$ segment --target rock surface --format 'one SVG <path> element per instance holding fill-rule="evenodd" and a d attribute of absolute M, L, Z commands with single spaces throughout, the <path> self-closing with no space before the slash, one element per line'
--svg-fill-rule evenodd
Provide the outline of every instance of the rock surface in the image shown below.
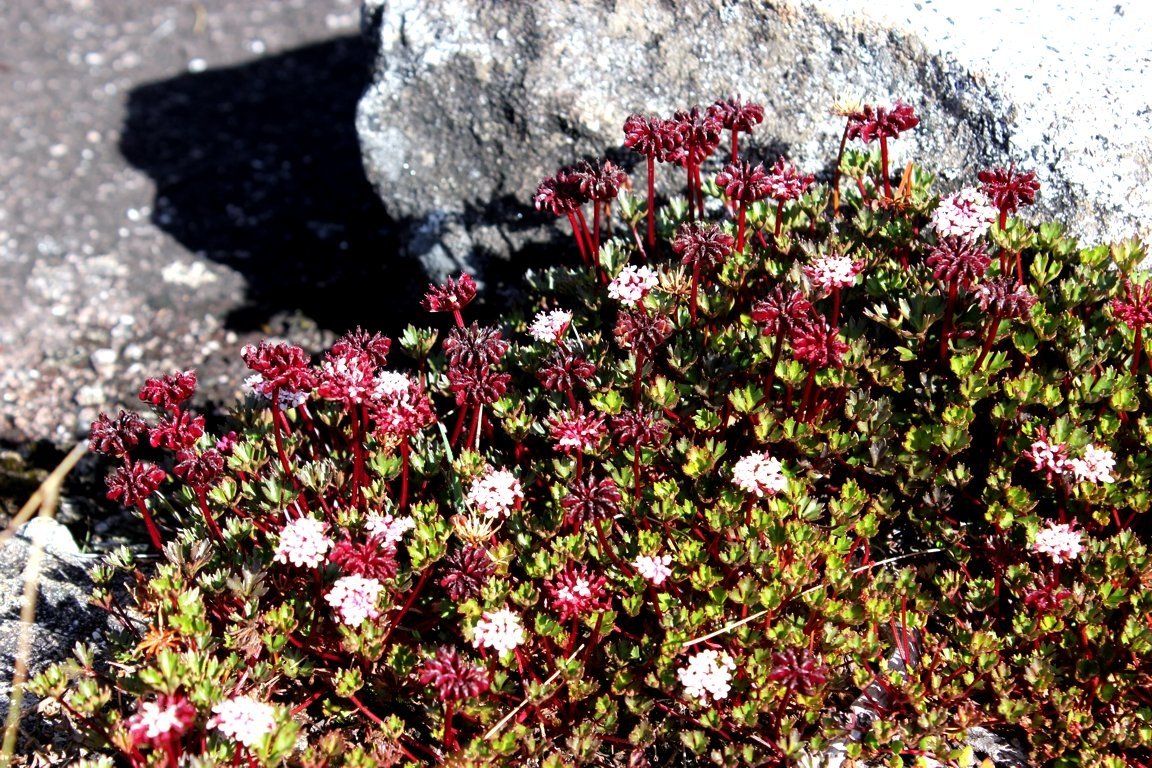
<path fill-rule="evenodd" d="M 287 336 L 314 351 L 335 334 L 357 324 L 390 330 L 419 297 L 407 301 L 405 290 L 414 271 L 394 259 L 393 229 L 363 173 L 354 125 L 355 105 L 367 81 L 370 52 L 359 32 L 360 0 L 115 0 L 0 1 L 0 114 L 7 133 L 0 159 L 0 446 L 24 446 L 44 440 L 67 449 L 99 411 L 140 405 L 135 394 L 146 377 L 196 367 L 204 400 L 232 404 L 245 371 L 238 352 L 243 344 L 270 335 Z"/>
<path fill-rule="evenodd" d="M 536 184 L 559 167 L 621 147 L 623 121 L 632 112 L 661 114 L 735 94 L 764 104 L 767 118 L 754 134 L 768 160 L 783 151 L 808 172 L 828 171 L 844 124 L 828 112 L 835 100 L 852 94 L 878 104 L 900 99 L 916 106 L 922 125 L 893 144 L 895 166 L 912 157 L 936 171 L 942 192 L 975 182 L 975 171 L 997 164 L 1036 170 L 1043 187 L 1032 217 L 1061 218 L 1085 244 L 1152 234 L 1152 127 L 1147 90 L 1149 11 L 1130 2 L 1110 4 L 1105 14 L 1082 2 L 994 9 L 986 3 L 955 5 L 897 0 L 865 4 L 839 0 L 789 0 L 773 3 L 735 3 L 713 0 L 541 3 L 464 0 L 365 0 L 364 32 L 378 49 L 373 83 L 359 104 L 357 123 L 367 173 L 391 214 L 410 223 L 409 249 L 436 273 L 476 267 L 543 237 L 528 224 L 544 222 L 529 207 Z"/>

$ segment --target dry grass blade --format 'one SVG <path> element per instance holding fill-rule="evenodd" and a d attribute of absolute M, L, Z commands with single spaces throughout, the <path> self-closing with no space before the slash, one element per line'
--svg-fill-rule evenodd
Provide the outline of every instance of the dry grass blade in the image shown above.
<path fill-rule="evenodd" d="M 27 678 L 29 656 L 38 592 L 41 562 L 43 557 L 43 545 L 32 541 L 24 572 L 23 604 L 21 610 L 21 629 L 14 664 L 14 670 L 10 688 L 10 699 L 0 757 L 0 768 L 6 768 L 11 764 L 15 749 L 21 714 L 23 688 Z M 87 443 L 78 443 L 42 483 L 0 536 L 0 547 L 14 535 L 16 530 L 38 510 L 38 517 L 50 519 L 55 515 L 63 481 L 87 451 Z"/>

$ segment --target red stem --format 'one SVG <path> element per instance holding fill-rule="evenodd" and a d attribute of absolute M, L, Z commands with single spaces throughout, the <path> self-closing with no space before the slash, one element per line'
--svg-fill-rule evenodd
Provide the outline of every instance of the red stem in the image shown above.
<path fill-rule="evenodd" d="M 741 200 L 738 212 L 738 236 L 736 250 L 743 253 L 745 241 L 745 232 L 747 203 Z"/>
<path fill-rule="evenodd" d="M 881 133 L 880 139 L 882 167 L 883 183 L 885 198 L 891 200 L 892 197 L 888 169 L 889 165 L 888 160 L 888 156 L 887 137 Z"/>
<path fill-rule="evenodd" d="M 155 523 L 153 518 L 144 501 L 137 502 L 137 507 L 140 511 L 143 517 L 148 534 L 155 549 L 159 552 L 163 552 L 163 541 L 158 528 Z"/>
<path fill-rule="evenodd" d="M 655 190 L 654 182 L 655 166 L 655 158 L 652 154 L 647 157 L 648 181 L 648 208 L 647 212 L 648 232 L 648 238 L 649 248 L 653 251 L 652 256 L 654 259 L 655 255 L 654 251 L 656 242 L 655 229 Z"/>

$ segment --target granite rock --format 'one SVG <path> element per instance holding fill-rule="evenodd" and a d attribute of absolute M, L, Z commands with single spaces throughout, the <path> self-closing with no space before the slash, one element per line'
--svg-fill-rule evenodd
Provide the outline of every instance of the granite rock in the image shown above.
<path fill-rule="evenodd" d="M 432 273 L 480 269 L 493 255 L 506 257 L 558 230 L 529 207 L 538 181 L 574 161 L 620 150 L 624 118 L 634 112 L 670 116 L 673 111 L 735 94 L 764 104 L 767 118 L 753 136 L 766 160 L 783 151 L 807 172 L 826 172 L 838 146 L 843 120 L 829 114 L 834 101 L 852 95 L 877 104 L 899 99 L 916 106 L 922 125 L 893 144 L 894 165 L 914 158 L 936 173 L 941 192 L 973 183 L 978 169 L 1011 163 L 1037 172 L 1043 191 L 1030 217 L 1063 219 L 1083 242 L 1096 243 L 1152 232 L 1152 186 L 1148 185 L 1152 147 L 1146 81 L 1148 13 L 1129 3 L 1115 4 L 1103 18 L 1083 4 L 1057 3 L 1041 12 L 1029 8 L 985 9 L 980 3 L 962 12 L 940 3 L 891 0 L 864 5 L 838 0 L 786 0 L 770 3 L 687 0 L 676 3 L 580 0 L 568 3 L 484 2 L 477 0 L 364 0 L 361 27 L 377 51 L 373 81 L 359 103 L 357 125 L 366 172 L 391 215 L 409 224 L 408 248 Z"/>

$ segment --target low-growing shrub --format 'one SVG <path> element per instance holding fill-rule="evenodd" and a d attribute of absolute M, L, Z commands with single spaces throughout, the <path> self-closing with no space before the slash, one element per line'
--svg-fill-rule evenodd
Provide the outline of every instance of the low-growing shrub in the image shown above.
<path fill-rule="evenodd" d="M 81 647 L 75 662 L 42 673 L 33 690 L 58 701 L 97 762 L 130 765 L 817 765 L 835 755 L 891 765 L 972 763 L 963 733 L 977 725 L 1024 744 L 1036 765 L 1142 765 L 1152 760 L 1152 604 L 1148 550 L 1150 361 L 1141 341 L 1152 307 L 1140 243 L 1081 248 L 1054 223 L 1031 226 L 1014 216 L 1038 194 L 1034 174 L 1010 167 L 983 171 L 970 187 L 944 194 L 917 165 L 889 169 L 889 145 L 919 122 L 908 104 L 839 106 L 846 125 L 834 177 L 819 183 L 782 157 L 770 166 L 741 160 L 739 142 L 764 116 L 758 105 L 732 100 L 662 118 L 633 115 L 623 143 L 647 162 L 647 195 L 633 195 L 629 175 L 609 161 L 578 163 L 541 182 L 534 204 L 570 224 L 580 264 L 526 273 L 529 303 L 509 309 L 497 327 L 469 319 L 477 284 L 467 275 L 430 288 L 424 303 L 440 323 L 407 329 L 396 342 L 363 329 L 347 334 L 317 360 L 284 340 L 244 348 L 251 395 L 222 435 L 187 408 L 197 380 L 190 370 L 149 381 L 140 392 L 155 414 L 103 416 L 92 426 L 91 447 L 123 462 L 108 478 L 109 496 L 139 510 L 160 561 L 154 568 L 122 549 L 97 570 L 98 601 L 122 620 L 123 632 L 106 660 Z M 656 163 L 684 168 L 685 194 L 656 203 Z M 117 573 L 129 576 L 130 601 L 113 598 Z"/>

